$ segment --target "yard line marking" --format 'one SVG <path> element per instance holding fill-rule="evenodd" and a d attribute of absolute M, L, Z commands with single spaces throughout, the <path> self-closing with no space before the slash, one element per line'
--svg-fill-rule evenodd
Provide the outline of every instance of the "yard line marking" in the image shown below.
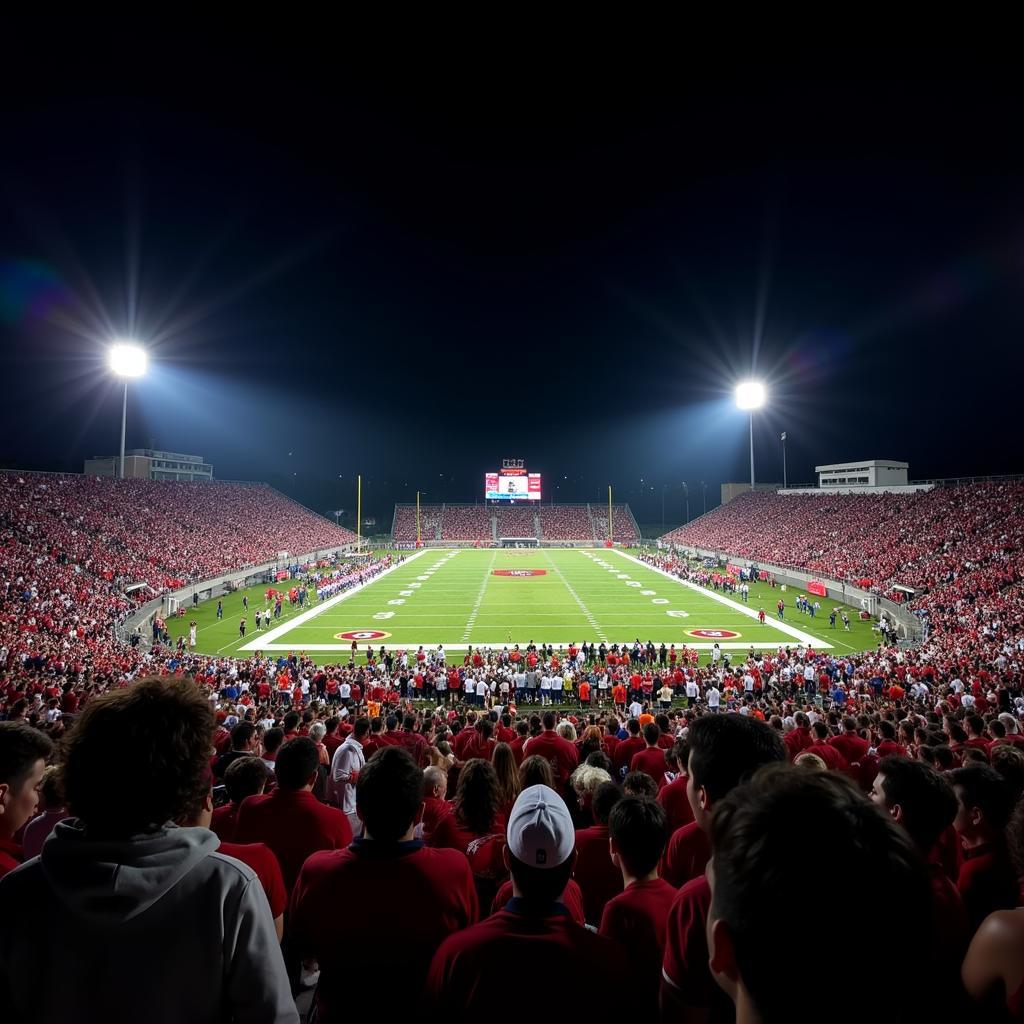
<path fill-rule="evenodd" d="M 607 643 L 608 639 L 597 620 L 587 607 L 556 564 L 545 551 L 545 559 L 574 599 L 601 641 Z"/>
<path fill-rule="evenodd" d="M 463 642 L 468 642 L 474 624 L 483 600 L 491 575 L 496 560 L 497 552 L 496 548 L 485 573 L 482 584 L 465 627 L 464 634 L 462 638 Z"/>

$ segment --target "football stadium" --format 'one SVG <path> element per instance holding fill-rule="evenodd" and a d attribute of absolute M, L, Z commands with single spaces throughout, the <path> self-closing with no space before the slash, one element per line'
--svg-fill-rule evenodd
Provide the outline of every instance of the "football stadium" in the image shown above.
<path fill-rule="evenodd" d="M 278 24 L 266 50 L 167 27 L 143 42 L 122 25 L 109 58 L 84 30 L 64 52 L 53 24 L 44 35 L 58 62 L 29 66 L 5 94 L 6 159 L 0 162 L 0 345 L 6 357 L 0 455 L 0 1018 L 13 1024 L 332 1024 L 380 1017 L 480 1024 L 636 1015 L 667 1024 L 903 1024 L 1024 1020 L 1024 481 L 1015 404 L 998 390 L 1020 370 L 1020 182 L 1019 81 L 1000 82 L 996 58 L 955 86 L 859 57 L 856 74 L 815 73 L 781 89 L 779 66 L 698 69 L 672 55 L 673 81 L 631 96 L 527 87 L 536 70 L 528 54 L 494 88 L 475 74 L 434 101 L 438 56 L 393 103 L 381 88 L 345 88 L 333 35 L 307 31 L 293 50 Z"/>

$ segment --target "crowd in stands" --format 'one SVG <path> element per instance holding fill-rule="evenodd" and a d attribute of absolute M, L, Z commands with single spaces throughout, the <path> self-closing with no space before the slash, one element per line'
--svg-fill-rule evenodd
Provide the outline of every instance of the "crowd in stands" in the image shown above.
<path fill-rule="evenodd" d="M 522 1006 L 495 998 L 508 974 L 540 965 L 573 984 L 574 1006 L 592 1016 L 623 986 L 638 1012 L 657 1020 L 861 1021 L 864 1005 L 831 1004 L 836 980 L 829 970 L 809 970 L 788 982 L 794 956 L 807 955 L 808 914 L 780 912 L 779 900 L 808 886 L 854 885 L 861 921 L 894 921 L 892 960 L 871 984 L 873 1020 L 984 1019 L 993 1006 L 1019 1016 L 1023 979 L 1024 910 L 1018 910 L 1024 866 L 1024 738 L 1018 669 L 986 687 L 942 688 L 927 674 L 878 691 L 848 666 L 827 685 L 847 690 L 846 702 L 805 700 L 803 678 L 785 669 L 816 665 L 813 654 L 783 654 L 777 661 L 701 670 L 699 696 L 665 713 L 592 708 L 517 714 L 507 704 L 477 713 L 461 705 L 364 717 L 371 698 L 334 702 L 236 703 L 238 690 L 172 674 L 154 676 L 90 697 L 58 744 L 22 717 L 0 723 L 0 997 L 11 1021 L 123 1019 L 125 1007 L 147 1006 L 147 1021 L 298 1020 L 296 1002 L 314 990 L 320 1020 L 339 1021 L 371 1012 L 382 996 L 370 979 L 386 957 L 388 1009 L 400 1017 L 417 1011 L 438 1020 L 519 1019 Z M 740 691 L 715 705 L 709 695 L 719 681 Z M 744 692 L 740 679 L 756 671 L 758 685 Z M 661 673 L 660 652 L 641 666 Z"/>
<path fill-rule="evenodd" d="M 612 540 L 617 543 L 629 546 L 638 542 L 640 537 L 636 522 L 628 506 L 624 505 L 612 505 Z M 607 525 L 607 514 L 606 510 L 599 512 L 595 505 L 593 511 L 597 537 L 607 539 L 608 530 Z"/>
<path fill-rule="evenodd" d="M 662 538 L 664 543 L 713 550 L 758 561 L 800 569 L 846 581 L 864 581 L 883 594 L 896 582 L 915 589 L 931 589 L 985 566 L 997 571 L 1020 547 L 1024 529 L 1019 510 L 1024 499 L 1024 484 L 1005 482 L 906 493 L 790 495 L 764 491 L 746 493 Z"/>
<path fill-rule="evenodd" d="M 537 508 L 542 536 L 545 541 L 566 541 L 581 540 L 590 541 L 594 539 L 594 528 L 587 505 L 548 505 Z"/>
<path fill-rule="evenodd" d="M 477 541 L 490 544 L 493 540 L 491 517 L 491 510 L 485 506 L 449 505 L 444 506 L 444 513 L 441 523 L 441 541 Z"/>
<path fill-rule="evenodd" d="M 494 506 L 490 510 L 496 519 L 497 537 L 522 538 L 536 538 L 535 510 L 532 506 L 516 505 L 513 506 Z"/>
<path fill-rule="evenodd" d="M 891 529 L 889 545 L 905 545 L 907 576 L 891 574 L 888 549 L 859 527 L 800 557 L 832 560 L 884 589 L 894 578 L 922 588 L 911 609 L 927 613 L 931 629 L 922 645 L 846 653 L 805 648 L 714 652 L 703 665 L 685 648 L 640 642 L 474 650 L 368 651 L 367 664 L 318 665 L 299 653 L 238 659 L 119 645 L 97 624 L 117 613 L 119 587 L 89 566 L 46 577 L 49 521 L 5 523 L 0 670 L 0 1002 L 11 1021 L 120 1019 L 144 1006 L 146 1020 L 297 1020 L 296 1003 L 313 991 L 323 1022 L 381 1012 L 451 1021 L 520 1019 L 537 985 L 568 985 L 573 1013 L 595 1017 L 626 991 L 634 1012 L 668 1021 L 912 1021 L 1024 1019 L 1024 657 L 1024 537 L 1010 509 L 1023 495 L 1017 485 L 986 485 L 950 498 L 900 498 L 918 528 L 915 539 Z M 757 527 L 734 517 L 738 500 L 690 527 L 716 543 L 681 537 L 680 542 L 765 560 L 778 535 L 745 552 L 728 545 L 757 542 Z M 796 526 L 817 538 L 838 527 L 837 497 L 814 496 Z M 879 965 L 851 960 L 865 930 L 886 951 Z M 681 576 L 694 571 L 686 560 L 664 551 L 656 564 Z M 867 969 L 863 998 L 846 997 L 849 970 Z M 33 598 L 29 575 L 46 581 Z"/>

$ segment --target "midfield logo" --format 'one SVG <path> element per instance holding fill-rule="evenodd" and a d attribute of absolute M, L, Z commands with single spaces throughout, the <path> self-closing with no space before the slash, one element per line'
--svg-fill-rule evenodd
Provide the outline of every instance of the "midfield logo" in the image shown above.
<path fill-rule="evenodd" d="M 508 577 L 533 577 L 546 575 L 547 570 L 541 569 L 496 569 L 492 571 L 492 575 Z"/>

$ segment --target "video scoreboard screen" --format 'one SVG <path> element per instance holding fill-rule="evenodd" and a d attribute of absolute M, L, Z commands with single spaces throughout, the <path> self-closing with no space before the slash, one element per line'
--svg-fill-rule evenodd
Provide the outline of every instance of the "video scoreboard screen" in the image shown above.
<path fill-rule="evenodd" d="M 485 474 L 485 499 L 489 501 L 515 502 L 522 501 L 540 501 L 542 496 L 541 485 L 541 473 L 528 473 L 525 469 L 513 468 L 505 468 L 497 472 Z"/>

